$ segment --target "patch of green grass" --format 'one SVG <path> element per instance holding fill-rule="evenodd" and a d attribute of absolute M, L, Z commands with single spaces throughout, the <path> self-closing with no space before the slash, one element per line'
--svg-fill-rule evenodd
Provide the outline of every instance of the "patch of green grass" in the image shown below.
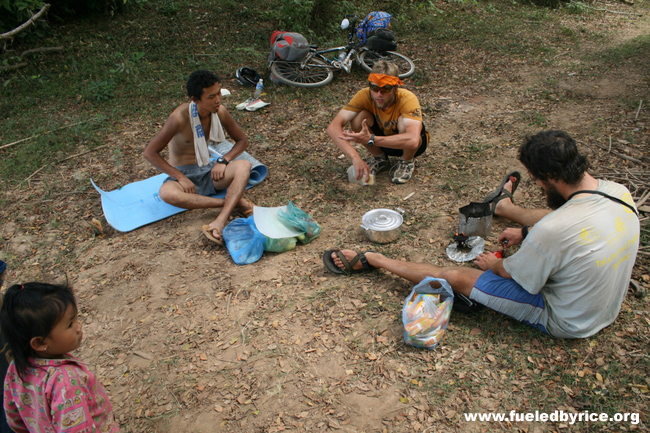
<path fill-rule="evenodd" d="M 467 145 L 465 149 L 469 154 L 471 158 L 475 158 L 479 157 L 487 152 L 491 151 L 494 147 L 494 145 L 489 143 L 473 141 L 470 141 Z"/>
<path fill-rule="evenodd" d="M 449 176 L 444 178 L 447 180 L 441 186 L 442 191 L 450 191 L 455 193 L 459 195 L 462 194 L 465 189 L 470 183 L 469 181 L 465 181 L 459 176 Z"/>
<path fill-rule="evenodd" d="M 117 85 L 113 80 L 102 80 L 98 81 L 92 81 L 88 87 L 87 92 L 84 96 L 86 100 L 91 101 L 98 103 L 101 103 L 113 98 L 114 96 L 115 89 Z"/>
<path fill-rule="evenodd" d="M 232 75 L 238 67 L 249 66 L 264 72 L 271 31 L 281 28 L 300 31 L 300 26 L 308 25 L 310 41 L 324 46 L 343 43 L 346 33 L 338 27 L 343 13 L 355 13 L 361 17 L 377 6 L 369 2 L 327 2 L 320 0 L 273 0 L 261 4 L 252 0 L 194 4 L 186 0 L 164 0 L 160 2 L 144 2 L 110 19 L 100 16 L 82 18 L 63 27 L 52 26 L 49 38 L 54 44 L 68 47 L 63 51 L 34 57 L 25 68 L 0 76 L 4 97 L 0 107 L 4 115 L 0 120 L 0 145 L 79 120 L 89 120 L 100 114 L 107 120 L 82 133 L 67 128 L 51 136 L 39 136 L 28 146 L 17 146 L 4 151 L 0 171 L 6 181 L 15 182 L 25 178 L 40 166 L 74 153 L 79 145 L 96 145 L 126 120 L 137 118 L 163 120 L 173 106 L 185 100 L 184 83 L 191 70 L 202 68 L 215 70 L 227 86 L 232 86 Z M 501 2 L 486 4 L 473 1 L 456 2 L 446 6 L 453 12 L 444 11 L 430 1 L 411 4 L 390 2 L 385 6 L 395 16 L 394 28 L 398 34 L 412 35 L 415 43 L 424 37 L 435 43 L 461 44 L 486 52 L 493 51 L 516 57 L 523 54 L 546 55 L 554 49 L 545 46 L 547 41 L 533 36 L 543 22 L 545 34 L 555 35 L 554 43 L 559 44 L 576 38 L 571 31 L 553 20 L 555 12 L 542 8 Z M 334 100 L 342 102 L 350 96 L 333 85 L 311 90 L 277 87 L 279 99 L 309 100 L 313 104 Z M 12 47 L 12 53 L 31 48 L 26 41 L 17 40 Z M 417 85 L 426 85 L 431 79 L 419 71 L 414 80 Z M 342 191 L 325 184 L 328 198 L 339 197 Z M 13 62 L 15 55 L 8 51 L 0 56 L 0 61 Z M 365 74 L 357 68 L 349 78 L 360 81 Z M 215 21 L 212 17 L 227 17 L 227 27 Z M 326 167 L 321 174 L 339 176 L 336 171 Z M 289 16 L 280 12 L 295 6 Z M 485 64 L 483 73 L 488 74 L 491 66 Z M 340 73 L 334 80 L 346 81 Z M 312 173 L 311 168 L 305 167 L 305 174 Z"/>
<path fill-rule="evenodd" d="M 159 2 L 158 11 L 161 15 L 170 16 L 176 15 L 181 9 L 180 3 L 173 0 L 166 0 Z"/>
<path fill-rule="evenodd" d="M 647 65 L 650 61 L 650 35 L 646 34 L 637 37 L 631 40 L 599 52 L 592 56 L 590 56 L 592 60 L 597 60 L 608 65 L 619 64 L 628 61 L 636 62 Z"/>
<path fill-rule="evenodd" d="M 592 12 L 592 7 L 586 3 L 581 1 L 570 1 L 564 5 L 565 9 L 572 14 L 587 14 Z"/>
<path fill-rule="evenodd" d="M 498 10 L 493 3 L 487 4 L 472 2 L 455 2 L 461 4 L 448 13 L 431 8 L 432 13 L 420 13 L 409 16 L 411 26 L 420 31 L 430 34 L 432 40 L 445 43 L 469 45 L 487 52 L 495 51 L 505 55 L 520 56 L 525 55 L 537 57 L 552 54 L 557 50 L 552 44 L 562 45 L 575 39 L 574 34 L 553 19 L 557 13 L 544 7 L 498 4 Z"/>
<path fill-rule="evenodd" d="M 521 122 L 524 122 L 529 125 L 534 127 L 541 128 L 547 126 L 547 120 L 545 115 L 541 113 L 536 110 L 528 110 L 518 113 L 517 116 Z"/>
<path fill-rule="evenodd" d="M 339 294 L 342 289 L 340 286 L 329 286 L 320 288 L 315 292 L 303 298 L 309 301 L 313 305 L 321 307 L 334 305 L 335 303 L 334 299 L 335 295 Z M 325 304 L 323 300 L 331 298 L 331 303 Z"/>
<path fill-rule="evenodd" d="M 65 123 L 58 127 L 55 118 L 37 128 L 29 129 L 31 139 L 23 141 L 12 146 L 12 152 L 0 160 L 0 171 L 3 175 L 4 180 L 11 183 L 21 181 L 40 168 L 46 166 L 46 170 L 52 169 L 56 162 L 75 152 L 78 147 L 82 145 L 92 148 L 102 144 L 96 131 L 103 128 L 103 118 L 99 117 L 85 122 L 75 122 L 65 118 L 60 120 Z M 70 128 L 65 125 L 72 125 Z"/>
<path fill-rule="evenodd" d="M 555 77 L 547 77 L 540 85 L 528 89 L 528 93 L 535 96 L 536 99 L 543 99 L 554 102 L 564 102 L 572 98 L 576 98 L 577 95 L 560 87 L 559 80 Z M 543 126 L 544 118 L 538 114 L 528 113 L 523 115 L 523 117 L 527 118 L 531 121 L 533 125 Z"/>

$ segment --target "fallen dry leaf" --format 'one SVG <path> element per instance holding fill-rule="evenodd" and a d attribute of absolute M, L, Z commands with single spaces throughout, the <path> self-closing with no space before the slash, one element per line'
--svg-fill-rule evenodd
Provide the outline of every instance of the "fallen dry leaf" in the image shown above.
<path fill-rule="evenodd" d="M 91 223 L 92 221 L 92 224 L 97 230 L 100 234 L 104 234 L 104 232 L 102 222 L 95 218 L 92 218 Z"/>

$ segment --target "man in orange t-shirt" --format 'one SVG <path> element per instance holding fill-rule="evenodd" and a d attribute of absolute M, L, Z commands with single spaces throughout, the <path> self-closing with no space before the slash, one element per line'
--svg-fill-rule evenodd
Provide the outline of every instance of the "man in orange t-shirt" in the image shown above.
<path fill-rule="evenodd" d="M 360 90 L 329 124 L 327 132 L 330 137 L 346 156 L 352 161 L 358 180 L 368 181 L 370 175 L 375 175 L 386 170 L 391 166 L 388 156 L 396 156 L 399 160 L 389 168 L 393 183 L 402 184 L 407 182 L 411 179 L 415 167 L 414 158 L 425 152 L 430 138 L 422 122 L 422 113 L 418 98 L 411 92 L 398 86 L 404 83 L 399 79 L 397 66 L 389 62 L 382 60 L 375 63 L 373 71 L 368 78 L 370 87 Z M 351 143 L 361 143 L 372 156 L 364 161 Z M 349 122 L 350 130 L 343 129 Z"/>

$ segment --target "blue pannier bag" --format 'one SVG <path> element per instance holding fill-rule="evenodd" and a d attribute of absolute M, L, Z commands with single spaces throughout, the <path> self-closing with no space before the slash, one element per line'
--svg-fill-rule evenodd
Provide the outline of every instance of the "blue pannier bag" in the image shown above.
<path fill-rule="evenodd" d="M 375 11 L 370 13 L 358 24 L 356 29 L 358 37 L 360 41 L 360 45 L 365 45 L 368 39 L 375 30 L 382 28 L 386 29 L 390 28 L 392 17 L 389 13 L 380 11 Z"/>

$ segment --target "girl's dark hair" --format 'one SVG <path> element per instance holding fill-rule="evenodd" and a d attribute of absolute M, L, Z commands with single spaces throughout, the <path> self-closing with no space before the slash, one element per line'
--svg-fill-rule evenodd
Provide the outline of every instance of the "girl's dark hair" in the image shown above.
<path fill-rule="evenodd" d="M 200 100 L 203 93 L 203 89 L 213 86 L 216 83 L 220 83 L 220 78 L 211 72 L 206 70 L 199 70 L 192 73 L 189 78 L 186 85 L 187 91 L 188 96 Z"/>
<path fill-rule="evenodd" d="M 77 307 L 72 289 L 67 285 L 58 285 L 36 282 L 32 282 L 19 285 L 14 285 L 9 288 L 4 296 L 0 313 L 0 327 L 12 353 L 17 372 L 21 379 L 25 379 L 28 367 L 34 367 L 29 358 L 38 356 L 31 346 L 31 340 L 35 337 L 47 337 L 57 323 L 63 316 L 68 306 L 72 305 L 76 312 Z"/>
<path fill-rule="evenodd" d="M 519 150 L 519 159 L 528 170 L 534 178 L 544 181 L 549 179 L 560 180 L 570 185 L 575 185 L 582 179 L 589 166 L 587 157 L 579 153 L 575 140 L 564 131 L 550 130 L 527 137 Z"/>

